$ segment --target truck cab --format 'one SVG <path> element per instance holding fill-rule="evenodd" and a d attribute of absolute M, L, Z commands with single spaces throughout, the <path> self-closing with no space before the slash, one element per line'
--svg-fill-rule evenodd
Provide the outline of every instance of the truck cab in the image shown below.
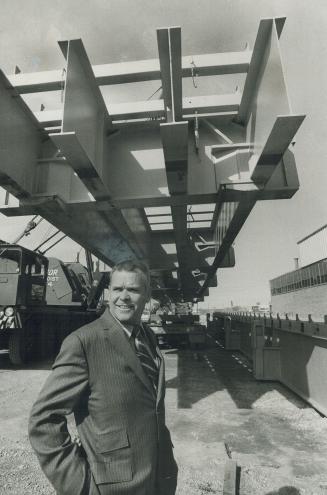
<path fill-rule="evenodd" d="M 45 299 L 47 279 L 48 260 L 44 256 L 17 245 L 12 245 L 0 244 L 0 308 L 41 305 L 45 303 Z"/>
<path fill-rule="evenodd" d="M 100 273 L 98 278 L 94 277 L 92 288 L 88 278 L 88 270 L 79 263 L 64 263 L 56 258 L 48 258 L 36 252 L 15 244 L 0 243 L 0 349 L 9 351 L 9 358 L 12 364 L 21 365 L 38 356 L 52 356 L 56 354 L 60 347 L 62 340 L 70 333 L 79 327 L 99 317 L 104 308 L 104 304 L 100 301 L 102 293 L 107 284 L 107 277 Z"/>

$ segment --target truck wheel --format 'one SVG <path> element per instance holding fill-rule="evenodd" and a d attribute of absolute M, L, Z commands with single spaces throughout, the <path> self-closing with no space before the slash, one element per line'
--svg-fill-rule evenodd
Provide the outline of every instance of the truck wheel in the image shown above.
<path fill-rule="evenodd" d="M 15 365 L 19 365 L 26 364 L 31 356 L 33 347 L 33 343 L 32 334 L 21 329 L 17 330 L 13 330 L 10 335 L 9 340 L 9 356 L 11 363 Z"/>

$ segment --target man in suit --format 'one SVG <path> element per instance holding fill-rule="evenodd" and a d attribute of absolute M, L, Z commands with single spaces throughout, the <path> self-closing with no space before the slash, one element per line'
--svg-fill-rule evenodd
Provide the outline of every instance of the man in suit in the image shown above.
<path fill-rule="evenodd" d="M 165 424 L 164 397 L 165 393 L 164 362 L 151 329 L 141 325 L 141 316 L 146 302 L 150 297 L 150 281 L 148 267 L 139 261 L 129 261 L 118 264 L 112 271 L 109 292 L 109 307 L 100 318 L 70 334 L 65 340 L 51 372 L 31 412 L 29 427 L 30 441 L 37 454 L 41 467 L 59 495 L 173 495 L 176 489 L 177 475 L 177 466 L 173 456 L 170 434 Z M 68 431 L 66 416 L 73 412 L 80 439 L 80 444 L 73 442 Z"/>

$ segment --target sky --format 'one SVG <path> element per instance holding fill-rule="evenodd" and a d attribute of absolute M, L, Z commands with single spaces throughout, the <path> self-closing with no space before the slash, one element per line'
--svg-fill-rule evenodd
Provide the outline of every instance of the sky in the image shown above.
<path fill-rule="evenodd" d="M 325 33 L 327 24 L 327 4 L 325 0 L 196 0 L 31 0 L 1 0 L 0 39 L 0 67 L 7 75 L 13 73 L 16 65 L 24 72 L 60 69 L 65 63 L 56 41 L 81 37 L 92 64 L 111 63 L 157 57 L 156 27 L 182 26 L 182 55 L 244 50 L 247 42 L 252 49 L 261 17 L 287 16 L 280 43 L 286 81 L 293 112 L 307 115 L 297 135 L 294 148 L 300 184 L 299 190 L 291 200 L 258 202 L 235 241 L 236 267 L 218 270 L 218 287 L 210 290 L 210 295 L 201 306 L 208 307 L 227 307 L 232 303 L 236 305 L 268 304 L 270 300 L 269 280 L 294 268 L 294 258 L 299 257 L 297 241 L 327 223 L 327 203 L 326 199 L 327 171 L 326 155 L 327 123 L 325 112 L 327 105 L 327 37 Z M 12 242 L 24 228 L 30 217 L 8 218 L 0 214 L 0 238 Z M 81 248 L 67 238 L 50 252 L 66 261 L 74 259 Z M 33 248 L 55 230 L 44 221 L 22 244 Z M 39 110 L 40 102 L 46 100 L 47 110 L 58 108 L 59 93 L 52 95 L 35 95 L 27 100 L 34 110 Z M 113 87 L 111 96 L 113 102 L 123 101 L 126 96 Z M 145 90 L 147 94 L 157 87 L 157 82 L 151 82 Z M 4 197 L 0 191 L 0 201 Z"/>

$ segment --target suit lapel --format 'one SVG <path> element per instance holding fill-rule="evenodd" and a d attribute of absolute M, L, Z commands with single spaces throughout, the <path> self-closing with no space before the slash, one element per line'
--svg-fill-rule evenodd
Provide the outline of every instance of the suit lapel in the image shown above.
<path fill-rule="evenodd" d="M 108 308 L 98 321 L 101 321 L 105 335 L 110 341 L 121 355 L 125 358 L 131 368 L 146 387 L 152 394 L 154 393 L 153 388 L 149 379 L 144 372 L 139 359 L 124 334 L 124 330 L 117 320 L 111 315 Z"/>

